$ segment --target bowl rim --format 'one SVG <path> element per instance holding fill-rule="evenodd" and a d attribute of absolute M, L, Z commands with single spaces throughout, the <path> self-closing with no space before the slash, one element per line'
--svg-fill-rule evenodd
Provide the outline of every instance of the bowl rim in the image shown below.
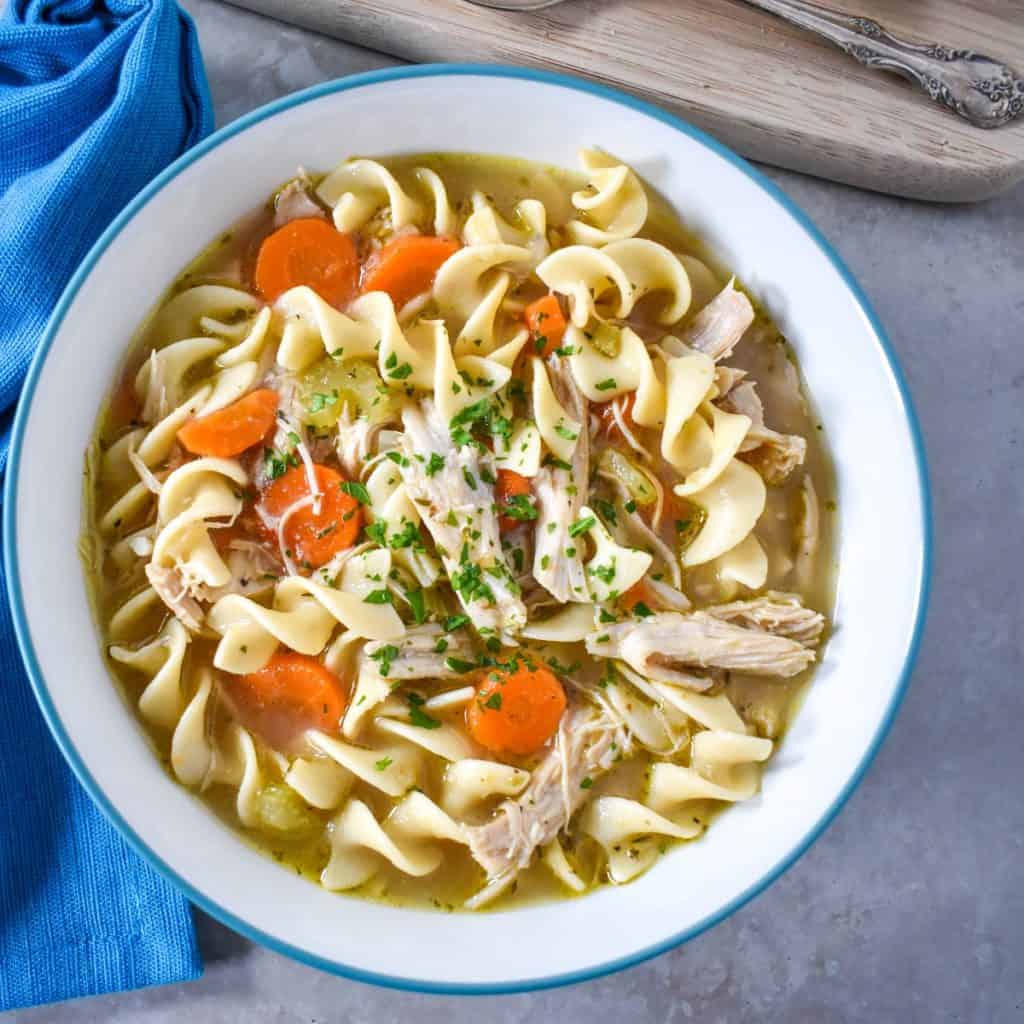
<path fill-rule="evenodd" d="M 7 593 L 18 646 L 37 702 L 61 753 L 92 800 L 137 853 L 203 911 L 250 940 L 304 964 L 341 977 L 398 990 L 433 994 L 494 995 L 544 990 L 597 978 L 638 964 L 682 944 L 712 928 L 761 893 L 799 859 L 825 831 L 859 785 L 889 731 L 906 694 L 921 643 L 931 588 L 933 544 L 932 502 L 923 437 L 904 374 L 880 320 L 850 270 L 803 210 L 764 174 L 718 140 L 680 118 L 625 92 L 569 74 L 501 64 L 437 63 L 394 67 L 345 76 L 281 97 L 246 114 L 211 134 L 168 166 L 128 203 L 94 244 L 59 298 L 31 362 L 14 418 L 3 494 L 2 541 Z M 249 924 L 185 881 L 130 827 L 96 783 L 65 730 L 36 658 L 23 605 L 15 530 L 19 469 L 27 420 L 35 389 L 49 350 L 79 289 L 119 233 L 170 181 L 202 156 L 259 122 L 320 97 L 396 80 L 448 76 L 481 76 L 542 83 L 586 93 L 660 121 L 706 147 L 741 171 L 796 222 L 840 277 L 876 338 L 896 386 L 911 442 L 920 505 L 922 558 L 913 621 L 896 687 L 871 740 L 849 780 L 803 839 L 755 882 L 710 915 L 670 937 L 620 957 L 568 973 L 497 983 L 444 983 L 362 970 L 296 947 Z"/>

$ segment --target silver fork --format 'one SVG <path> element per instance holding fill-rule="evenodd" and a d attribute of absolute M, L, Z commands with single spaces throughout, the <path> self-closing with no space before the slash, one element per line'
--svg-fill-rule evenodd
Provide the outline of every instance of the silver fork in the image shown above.
<path fill-rule="evenodd" d="M 871 18 L 846 15 L 806 0 L 741 0 L 827 39 L 865 66 L 896 73 L 916 84 L 932 98 L 972 124 L 982 128 L 995 128 L 1010 122 L 1024 111 L 1024 80 L 1003 62 L 973 51 L 934 43 L 919 43 L 894 36 Z M 505 10 L 534 11 L 556 5 L 564 0 L 469 0 L 477 5 Z"/>

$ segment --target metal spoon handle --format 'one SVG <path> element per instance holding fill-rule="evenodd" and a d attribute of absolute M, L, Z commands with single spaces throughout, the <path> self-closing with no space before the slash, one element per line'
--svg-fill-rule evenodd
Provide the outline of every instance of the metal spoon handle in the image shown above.
<path fill-rule="evenodd" d="M 749 4 L 774 14 L 789 22 L 814 32 L 829 40 L 864 65 L 894 72 L 916 83 L 934 100 L 946 106 L 971 123 L 982 128 L 994 128 L 1011 121 L 1024 110 L 1024 80 L 1004 63 L 966 49 L 955 49 L 940 44 L 911 42 L 893 35 L 871 18 L 846 15 L 805 0 L 744 0 Z"/>

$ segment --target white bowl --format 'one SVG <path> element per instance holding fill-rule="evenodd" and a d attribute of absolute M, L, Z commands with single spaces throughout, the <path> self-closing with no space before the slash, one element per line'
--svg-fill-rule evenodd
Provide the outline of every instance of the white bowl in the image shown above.
<path fill-rule="evenodd" d="M 919 637 L 926 601 L 929 534 L 927 482 L 919 433 L 902 378 L 880 325 L 850 274 L 800 210 L 742 160 L 695 129 L 635 99 L 567 77 L 499 67 L 425 66 L 375 72 L 323 85 L 273 103 L 228 126 L 184 156 L 137 197 L 98 242 L 61 299 L 32 368 L 18 414 L 6 482 L 4 539 L 9 591 L 22 650 L 43 712 L 68 761 L 93 798 L 135 847 L 204 910 L 257 941 L 328 971 L 397 987 L 446 992 L 507 992 L 572 982 L 626 966 L 680 943 L 725 917 L 777 877 L 820 834 L 862 776 L 901 702 Z M 409 911 L 329 894 L 251 850 L 162 770 L 104 667 L 76 552 L 80 529 L 82 459 L 98 409 L 133 330 L 165 288 L 196 253 L 302 165 L 326 170 L 348 155 L 446 150 L 503 153 L 574 167 L 577 148 L 595 143 L 621 156 L 672 201 L 681 215 L 767 304 L 798 354 L 837 463 L 841 529 L 836 628 L 803 709 L 765 774 L 762 796 L 727 810 L 702 839 L 674 850 L 638 881 L 576 899 L 477 915 Z"/>

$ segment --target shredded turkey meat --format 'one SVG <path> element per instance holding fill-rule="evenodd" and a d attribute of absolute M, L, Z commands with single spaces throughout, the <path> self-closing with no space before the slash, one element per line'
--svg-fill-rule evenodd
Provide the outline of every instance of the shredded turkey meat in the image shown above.
<path fill-rule="evenodd" d="M 534 533 L 535 542 L 533 566 L 533 577 L 560 603 L 587 600 L 589 595 L 583 559 L 586 544 L 574 542 L 568 533 L 587 501 L 590 466 L 589 430 L 580 431 L 571 461 L 571 470 L 552 465 L 543 468 L 534 480 L 533 492 L 539 512 Z M 567 360 L 557 355 L 548 359 L 549 374 L 556 397 L 571 417 L 581 424 L 588 423 L 588 402 L 576 384 Z"/>
<path fill-rule="evenodd" d="M 586 638 L 586 648 L 593 656 L 620 659 L 642 675 L 696 689 L 707 689 L 712 681 L 693 676 L 690 668 L 734 670 L 754 674 L 784 677 L 796 675 L 814 660 L 814 651 L 798 640 L 770 631 L 772 627 L 785 626 L 792 612 L 783 615 L 780 607 L 774 619 L 764 607 L 754 610 L 755 602 L 736 602 L 722 615 L 716 615 L 714 609 L 689 613 L 661 612 L 639 622 L 629 621 L 610 625 Z M 736 624 L 736 619 L 758 623 L 759 629 Z M 809 631 L 810 625 L 806 621 L 799 629 Z M 740 605 L 749 605 L 741 612 Z"/>
<path fill-rule="evenodd" d="M 465 675 L 465 668 L 459 666 L 457 662 L 475 659 L 476 655 L 466 629 L 446 633 L 438 623 L 428 623 L 408 628 L 402 639 L 391 643 L 371 642 L 365 646 L 365 656 L 378 664 L 381 677 L 390 680 L 434 679 L 450 679 Z M 445 642 L 439 651 L 437 642 L 443 638 Z M 383 653 L 390 647 L 391 657 L 384 657 Z"/>
<path fill-rule="evenodd" d="M 616 738 L 622 739 L 620 726 L 604 712 L 588 704 L 580 704 L 564 714 L 553 748 L 532 773 L 529 785 L 517 799 L 503 802 L 493 820 L 484 825 L 467 828 L 471 854 L 487 873 L 489 880 L 511 881 L 519 871 L 528 866 L 535 850 L 554 839 L 589 796 L 591 789 L 580 785 L 585 778 L 593 779 L 610 769 L 616 755 Z"/>
<path fill-rule="evenodd" d="M 727 410 L 745 415 L 751 419 L 751 427 L 740 449 L 743 458 L 759 471 L 767 483 L 777 485 L 783 482 L 798 466 L 802 465 L 806 456 L 807 443 L 804 437 L 776 432 L 765 425 L 763 405 L 753 382 L 743 380 L 730 389 L 717 403 Z"/>
<path fill-rule="evenodd" d="M 404 432 L 401 442 L 405 459 L 401 467 L 404 483 L 433 539 L 458 598 L 477 630 L 498 633 L 506 642 L 512 642 L 526 621 L 526 610 L 500 544 L 493 488 L 483 479 L 480 453 L 471 445 L 455 446 L 432 401 L 424 401 L 422 407 L 407 407 L 403 413 Z"/>
<path fill-rule="evenodd" d="M 702 352 L 717 362 L 730 356 L 743 335 L 753 322 L 755 316 L 753 308 L 745 295 L 735 289 L 731 279 L 724 289 L 695 315 L 693 319 L 679 336 L 681 341 L 692 349 Z"/>

